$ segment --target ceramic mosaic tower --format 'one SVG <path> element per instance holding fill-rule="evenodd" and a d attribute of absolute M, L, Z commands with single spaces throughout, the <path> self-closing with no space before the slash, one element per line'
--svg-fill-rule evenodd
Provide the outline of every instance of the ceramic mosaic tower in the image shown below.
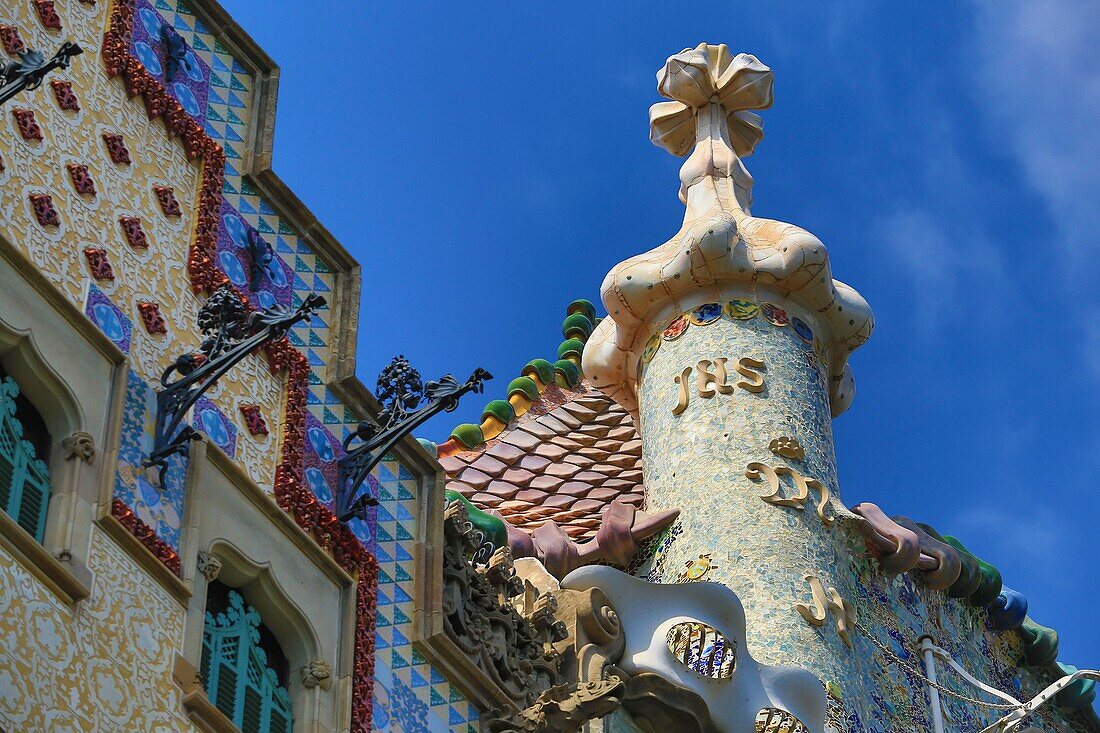
<path fill-rule="evenodd" d="M 852 678 L 844 640 L 837 632 L 832 613 L 820 627 L 805 622 L 794 609 L 799 602 L 814 610 L 809 575 L 850 598 L 839 564 L 846 556 L 835 517 L 848 514 L 839 502 L 831 419 L 849 407 L 855 390 L 847 355 L 867 339 L 874 325 L 870 309 L 859 293 L 832 278 L 826 249 L 817 238 L 796 226 L 750 215 L 752 179 L 741 162 L 762 138 L 761 120 L 752 111 L 772 104 L 772 71 L 750 54 L 731 55 L 726 46 L 704 44 L 672 56 L 658 75 L 659 92 L 673 101 L 655 104 L 650 112 L 653 142 L 686 159 L 681 171 L 680 197 L 687 207 L 682 228 L 664 244 L 614 266 L 601 287 L 607 314 L 589 340 L 583 356 L 584 372 L 593 383 L 634 414 L 642 437 L 647 509 L 681 508 L 681 519 L 648 572 L 651 579 L 666 583 L 705 580 L 724 583 L 742 598 L 747 614 L 747 640 L 753 656 L 766 663 L 805 666 L 825 682 Z"/>

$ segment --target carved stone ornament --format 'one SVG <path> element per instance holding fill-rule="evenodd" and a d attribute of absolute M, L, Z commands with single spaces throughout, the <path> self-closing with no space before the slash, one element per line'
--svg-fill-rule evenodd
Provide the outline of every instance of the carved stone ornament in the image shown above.
<path fill-rule="evenodd" d="M 789 459 L 801 461 L 805 459 L 805 451 L 797 439 L 787 436 L 781 436 L 770 441 L 769 446 L 769 450 L 775 454 Z"/>
<path fill-rule="evenodd" d="M 543 693 L 561 683 L 561 657 L 552 645 L 566 638 L 567 632 L 563 624 L 556 622 L 546 603 L 531 602 L 529 617 L 523 617 L 510 600 L 525 593 L 524 583 L 516 577 L 511 555 L 507 548 L 498 548 L 485 566 L 475 568 L 467 558 L 479 546 L 478 535 L 469 521 L 465 505 L 453 500 L 445 509 L 442 605 L 444 630 L 448 636 L 470 660 L 521 710 L 532 707 Z"/>
<path fill-rule="evenodd" d="M 66 460 L 76 458 L 87 464 L 93 463 L 96 452 L 93 436 L 89 432 L 78 431 L 63 439 L 62 444 Z"/>
<path fill-rule="evenodd" d="M 590 720 L 604 716 L 616 710 L 621 704 L 626 685 L 620 677 L 611 677 L 606 680 L 597 680 L 569 685 L 558 685 L 542 693 L 534 704 L 517 715 L 492 717 L 487 720 L 486 727 L 492 733 L 573 733 Z"/>
<path fill-rule="evenodd" d="M 199 573 L 203 575 L 207 582 L 211 582 L 217 578 L 222 568 L 222 561 L 217 555 L 203 551 L 199 551 L 197 558 L 197 568 Z"/>
<path fill-rule="evenodd" d="M 331 668 L 327 661 L 323 660 L 315 660 L 301 668 L 302 680 L 305 687 L 308 688 L 321 687 L 321 689 L 326 691 L 330 689 L 332 684 L 332 673 Z"/>

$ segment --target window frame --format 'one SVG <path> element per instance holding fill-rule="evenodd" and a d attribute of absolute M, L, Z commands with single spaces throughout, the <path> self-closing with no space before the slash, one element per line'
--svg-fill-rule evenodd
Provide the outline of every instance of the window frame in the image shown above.
<path fill-rule="evenodd" d="M 48 466 L 50 488 L 43 535 L 40 542 L 13 519 L 0 510 L 0 546 L 68 606 L 89 596 L 93 577 L 86 565 L 98 509 L 113 477 L 112 437 L 120 424 L 127 358 L 93 323 L 5 239 L 0 236 L 0 273 L 6 285 L 0 292 L 0 363 L 41 417 L 52 439 L 47 456 L 37 456 Z M 77 437 L 85 447 L 89 440 L 94 452 L 68 451 L 67 446 L 75 446 Z"/>

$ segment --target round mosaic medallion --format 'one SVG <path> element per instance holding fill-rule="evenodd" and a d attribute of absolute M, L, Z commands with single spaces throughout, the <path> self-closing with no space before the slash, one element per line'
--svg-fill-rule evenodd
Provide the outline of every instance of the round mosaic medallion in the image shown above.
<path fill-rule="evenodd" d="M 809 325 L 799 317 L 795 316 L 791 321 L 792 328 L 801 340 L 808 344 L 812 344 L 814 337 L 813 332 Z"/>
<path fill-rule="evenodd" d="M 690 324 L 686 315 L 681 315 L 671 322 L 664 330 L 662 334 L 663 339 L 667 341 L 672 341 L 680 337 L 687 329 Z"/>
<path fill-rule="evenodd" d="M 661 343 L 661 336 L 658 334 L 654 334 L 647 342 L 641 356 L 641 360 L 642 364 L 650 362 L 657 352 Z"/>
<path fill-rule="evenodd" d="M 688 318 L 692 324 L 699 326 L 707 325 L 716 321 L 722 316 L 722 305 L 719 303 L 708 303 L 697 307 L 688 313 Z"/>
<path fill-rule="evenodd" d="M 746 300 L 735 299 L 727 302 L 724 306 L 723 311 L 726 317 L 735 320 L 749 320 L 756 316 L 759 311 L 759 306 L 754 302 Z"/>
<path fill-rule="evenodd" d="M 760 304 L 760 312 L 765 319 L 774 326 L 783 327 L 789 324 L 789 317 L 786 311 L 775 304 L 765 302 Z"/>

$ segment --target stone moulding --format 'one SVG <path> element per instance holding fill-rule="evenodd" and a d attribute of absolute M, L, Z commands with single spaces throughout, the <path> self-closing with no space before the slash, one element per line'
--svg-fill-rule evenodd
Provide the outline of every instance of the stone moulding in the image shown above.
<path fill-rule="evenodd" d="M 636 416 L 640 359 L 651 336 L 662 331 L 676 316 L 700 305 L 755 294 L 797 304 L 811 316 L 825 346 L 831 407 L 834 417 L 848 408 L 854 395 L 854 380 L 847 362 L 849 353 L 868 339 L 874 324 L 869 305 L 855 290 L 832 277 L 827 250 L 817 237 L 791 224 L 750 215 L 752 179 L 740 160 L 751 153 L 763 133 L 760 119 L 749 111 L 772 106 L 772 71 L 750 54 L 731 55 L 726 46 L 703 44 L 670 57 L 658 76 L 658 91 L 674 101 L 656 104 L 651 110 L 652 140 L 676 155 L 690 154 L 680 171 L 681 195 L 686 211 L 682 227 L 670 240 L 654 249 L 621 262 L 612 269 L 601 286 L 601 297 L 608 313 L 586 343 L 582 359 L 583 371 L 592 383 Z"/>

